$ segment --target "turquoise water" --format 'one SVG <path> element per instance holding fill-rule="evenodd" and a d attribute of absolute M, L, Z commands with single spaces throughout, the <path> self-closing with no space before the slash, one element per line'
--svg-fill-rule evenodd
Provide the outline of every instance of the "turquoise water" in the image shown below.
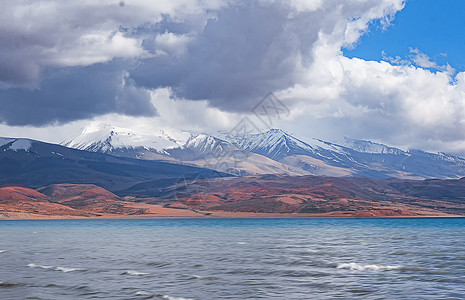
<path fill-rule="evenodd" d="M 0 221 L 0 299 L 255 299 L 465 299 L 465 218 L 380 218 L 352 219 L 155 219 L 133 220 L 66 220 Z"/>

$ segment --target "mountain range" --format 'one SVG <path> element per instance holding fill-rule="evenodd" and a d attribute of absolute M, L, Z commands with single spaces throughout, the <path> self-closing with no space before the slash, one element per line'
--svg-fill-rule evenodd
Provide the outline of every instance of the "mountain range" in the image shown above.
<path fill-rule="evenodd" d="M 172 161 L 180 164 L 197 166 L 237 175 L 281 174 L 294 175 L 355 176 L 364 176 L 378 179 L 391 177 L 417 179 L 440 178 L 460 178 L 465 176 L 465 159 L 454 155 L 442 153 L 432 153 L 419 150 L 406 151 L 374 142 L 346 138 L 340 143 L 334 143 L 312 138 L 298 138 L 289 133 L 279 129 L 272 129 L 268 131 L 254 134 L 235 134 L 224 132 L 218 132 L 214 134 L 192 134 L 184 132 L 171 135 L 162 130 L 155 131 L 152 135 L 105 124 L 93 124 L 71 139 L 62 143 L 63 146 L 94 152 L 129 158 Z"/>
<path fill-rule="evenodd" d="M 315 139 L 300 139 L 284 131 L 275 129 L 257 134 L 235 135 L 230 133 L 202 134 L 176 133 L 172 136 L 161 130 L 151 134 L 109 126 L 95 126 L 84 130 L 82 134 L 60 145 L 19 138 L 0 138 L 0 217 L 85 217 L 130 215 L 151 216 L 163 215 L 176 216 L 239 216 L 236 214 L 297 214 L 303 216 L 398 216 L 465 215 L 465 180 L 465 160 L 459 157 L 441 153 L 436 154 L 417 150 L 405 151 L 373 142 L 347 139 L 340 143 L 333 143 Z"/>

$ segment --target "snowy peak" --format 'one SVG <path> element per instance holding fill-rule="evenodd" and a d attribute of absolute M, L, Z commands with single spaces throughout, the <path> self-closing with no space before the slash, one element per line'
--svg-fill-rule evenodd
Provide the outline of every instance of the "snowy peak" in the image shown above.
<path fill-rule="evenodd" d="M 318 155 L 321 151 L 325 152 L 329 151 L 337 153 L 344 154 L 344 151 L 342 147 L 337 145 L 313 138 L 306 141 L 297 138 L 285 131 L 278 129 L 272 129 L 266 132 L 254 134 L 236 135 L 224 135 L 227 140 L 237 147 L 252 152 L 264 155 L 275 160 L 280 160 L 286 156 L 297 155 Z"/>
<path fill-rule="evenodd" d="M 177 132 L 167 134 L 165 130 L 140 127 L 123 128 L 107 124 L 93 123 L 82 131 L 80 135 L 63 144 L 69 147 L 96 152 L 108 153 L 112 155 L 153 160 L 174 160 L 196 164 L 203 164 L 209 161 L 225 161 L 238 162 L 244 170 L 268 170 L 275 169 L 282 173 L 283 166 L 313 174 L 348 176 L 365 176 L 375 178 L 400 177 L 407 178 L 453 178 L 465 176 L 465 159 L 444 154 L 436 154 L 415 150 L 406 151 L 374 142 L 345 138 L 341 143 L 333 143 L 314 138 L 300 139 L 285 131 L 278 129 L 252 134 L 234 134 L 222 132 L 213 135 L 185 133 L 180 139 Z M 27 143 L 18 144 L 11 149 L 28 148 Z M 12 144 L 14 140 L 0 140 L 0 145 L 7 143 Z M 207 166 L 215 169 L 215 163 Z"/>
<path fill-rule="evenodd" d="M 293 146 L 297 145 L 301 147 L 308 148 L 306 144 L 284 131 L 279 129 L 272 129 L 266 132 L 253 134 L 233 135 L 224 135 L 227 140 L 231 143 L 239 148 L 244 149 L 250 151 L 257 149 L 267 149 L 271 152 L 279 147 L 283 147 L 289 150 Z"/>
<path fill-rule="evenodd" d="M 183 148 L 193 150 L 204 153 L 215 153 L 224 151 L 228 144 L 228 143 L 220 139 L 210 135 L 204 134 L 199 134 L 197 135 L 192 135 L 183 147 Z"/>
<path fill-rule="evenodd" d="M 199 134 L 195 135 L 192 135 L 183 146 L 164 150 L 172 157 L 182 161 L 189 161 L 202 160 L 216 158 L 226 156 L 230 154 L 234 147 L 229 143 L 219 138 L 206 134 Z"/>
<path fill-rule="evenodd" d="M 162 153 L 166 149 L 180 146 L 183 142 L 176 139 L 167 134 L 162 130 L 146 128 L 129 129 L 115 126 L 108 124 L 94 122 L 82 130 L 80 134 L 68 141 L 63 142 L 62 145 L 73 148 L 95 152 L 107 153 L 111 153 L 118 149 L 131 149 L 142 148 L 148 150 L 153 150 Z"/>

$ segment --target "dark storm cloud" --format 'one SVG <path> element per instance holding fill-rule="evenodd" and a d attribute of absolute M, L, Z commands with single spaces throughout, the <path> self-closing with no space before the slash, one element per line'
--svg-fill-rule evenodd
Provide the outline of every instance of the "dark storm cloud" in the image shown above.
<path fill-rule="evenodd" d="M 306 83 L 308 70 L 313 66 L 315 45 L 325 36 L 333 36 L 333 40 L 325 41 L 340 50 L 348 21 L 371 11 L 361 24 L 385 15 L 384 9 L 399 0 L 383 0 L 382 6 L 378 0 L 352 1 L 333 0 L 321 1 L 290 0 L 286 1 L 261 0 L 251 1 L 218 0 L 192 1 L 180 0 L 158 1 L 126 1 L 122 7 L 119 1 L 101 1 L 5 0 L 4 10 L 0 10 L 0 122 L 12 125 L 38 125 L 84 119 L 112 112 L 135 116 L 156 114 L 150 102 L 150 90 L 168 86 L 176 97 L 191 100 L 204 100 L 223 111 L 250 111 L 260 98 L 270 92 L 291 88 L 297 83 Z M 354 36 L 359 37 L 356 28 Z"/>
<path fill-rule="evenodd" d="M 17 88 L 5 90 L 0 90 L 0 122 L 12 125 L 33 125 L 38 126 L 56 122 L 62 123 L 74 120 L 87 118 L 98 115 L 112 112 L 133 115 L 155 115 L 155 110 L 151 104 L 149 92 L 143 89 L 135 87 L 124 71 L 117 67 L 117 63 L 111 64 L 98 64 L 90 66 L 48 70 L 44 76 L 39 89 L 29 89 Z"/>
<path fill-rule="evenodd" d="M 145 89 L 135 86 L 127 76 L 127 70 L 132 68 L 134 60 L 147 54 L 140 45 L 141 41 L 124 33 L 120 29 L 137 26 L 142 23 L 160 21 L 162 13 L 170 13 L 177 5 L 172 3 L 148 4 L 139 4 L 132 2 L 122 8 L 117 1 L 93 1 L 13 0 L 4 0 L 0 12 L 0 123 L 12 125 L 40 125 L 89 118 L 97 115 L 114 112 L 131 115 L 155 115 L 155 110 L 151 104 L 149 92 Z"/>
<path fill-rule="evenodd" d="M 195 100 L 207 99 L 212 105 L 228 110 L 249 110 L 251 104 L 255 102 L 256 98 L 263 97 L 267 92 L 287 88 L 298 80 L 300 68 L 311 64 L 313 43 L 318 39 L 318 29 L 322 21 L 322 15 L 310 12 L 291 15 L 290 8 L 278 3 L 265 3 L 251 2 L 231 6 L 219 12 L 216 17 L 209 20 L 205 27 L 188 46 L 184 56 L 176 58 L 170 55 L 162 55 L 144 60 L 131 74 L 137 83 L 150 88 L 171 87 L 178 97 Z"/>

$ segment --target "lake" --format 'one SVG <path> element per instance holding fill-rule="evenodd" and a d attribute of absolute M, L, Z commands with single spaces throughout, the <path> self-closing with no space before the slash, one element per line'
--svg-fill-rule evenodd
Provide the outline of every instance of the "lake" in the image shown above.
<path fill-rule="evenodd" d="M 151 219 L 83 220 L 0 220 L 0 299 L 166 299 L 170 300 L 197 299 L 397 299 L 465 299 L 465 218 L 328 218 L 290 219 Z"/>

